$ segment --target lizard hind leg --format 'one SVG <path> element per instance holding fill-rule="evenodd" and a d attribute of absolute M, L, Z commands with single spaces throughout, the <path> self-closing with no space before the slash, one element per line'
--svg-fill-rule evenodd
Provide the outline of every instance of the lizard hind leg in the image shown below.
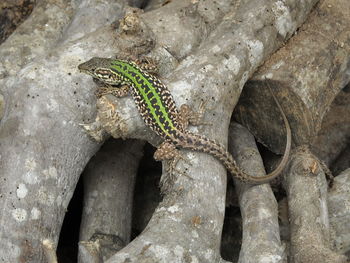
<path fill-rule="evenodd" d="M 166 170 L 167 174 L 173 175 L 175 171 L 176 172 L 180 174 L 187 176 L 187 175 L 180 171 L 175 168 L 177 164 L 180 159 L 185 161 L 185 162 L 189 163 L 189 161 L 182 156 L 176 148 L 176 146 L 172 143 L 165 141 L 158 147 L 154 154 L 154 159 L 157 161 L 170 161 L 170 162 Z"/>

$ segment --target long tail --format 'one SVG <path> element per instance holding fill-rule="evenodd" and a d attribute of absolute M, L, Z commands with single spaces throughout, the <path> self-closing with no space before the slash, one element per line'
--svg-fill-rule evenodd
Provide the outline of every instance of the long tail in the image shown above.
<path fill-rule="evenodd" d="M 277 177 L 281 173 L 285 167 L 288 161 L 290 153 L 291 145 L 291 131 L 289 123 L 280 105 L 274 95 L 272 94 L 275 101 L 278 107 L 281 112 L 284 122 L 287 134 L 286 145 L 284 155 L 282 159 L 276 169 L 270 173 L 264 176 L 259 177 L 250 175 L 241 170 L 236 163 L 231 154 L 227 151 L 225 147 L 215 141 L 194 133 L 186 132 L 187 138 L 184 140 L 188 143 L 182 144 L 182 148 L 208 153 L 220 160 L 229 172 L 237 179 L 243 182 L 251 184 L 261 184 L 266 183 Z"/>

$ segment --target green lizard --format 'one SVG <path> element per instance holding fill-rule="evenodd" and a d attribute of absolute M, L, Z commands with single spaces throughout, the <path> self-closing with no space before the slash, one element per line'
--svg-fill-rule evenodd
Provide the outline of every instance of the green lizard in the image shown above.
<path fill-rule="evenodd" d="M 231 154 L 220 144 L 204 136 L 193 133 L 187 130 L 187 125 L 192 122 L 189 116 L 191 111 L 187 105 L 182 105 L 178 111 L 174 99 L 165 85 L 157 78 L 140 65 L 133 61 L 95 57 L 88 61 L 79 65 L 79 70 L 90 75 L 104 84 L 111 92 L 118 97 L 126 96 L 131 93 L 139 112 L 147 126 L 151 128 L 157 135 L 164 139 L 164 142 L 159 146 L 154 155 L 155 160 L 166 160 L 173 159 L 179 155 L 177 148 L 181 148 L 208 153 L 220 160 L 226 168 L 233 176 L 241 181 L 252 184 L 259 184 L 268 182 L 279 175 L 284 168 L 288 160 L 291 146 L 291 133 L 288 121 L 280 105 L 274 95 L 272 94 L 275 101 L 283 117 L 287 133 L 287 141 L 284 155 L 278 167 L 271 173 L 262 177 L 251 176 L 242 171 L 236 164 Z"/>

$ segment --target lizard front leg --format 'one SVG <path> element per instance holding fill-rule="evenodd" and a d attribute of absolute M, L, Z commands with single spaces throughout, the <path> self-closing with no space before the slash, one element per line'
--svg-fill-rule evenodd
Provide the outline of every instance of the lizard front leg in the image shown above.
<path fill-rule="evenodd" d="M 205 111 L 205 105 L 208 103 L 202 101 L 197 112 L 193 111 L 187 104 L 182 104 L 179 111 L 179 115 L 178 120 L 180 125 L 182 126 L 183 130 L 186 130 L 189 124 L 196 126 L 201 125 L 211 125 L 211 123 L 203 122 L 203 118 Z"/>
<path fill-rule="evenodd" d="M 122 56 L 118 56 L 118 59 L 120 59 L 128 61 L 135 64 L 143 70 L 153 75 L 157 75 L 158 71 L 158 64 L 157 60 L 151 57 L 143 55 L 138 55 L 129 54 Z"/>
<path fill-rule="evenodd" d="M 99 84 L 98 83 L 98 88 L 95 93 L 95 95 L 99 98 L 103 96 L 104 95 L 110 94 L 115 96 L 119 98 L 129 95 L 130 87 L 127 85 L 114 86 L 103 83 Z"/>
<path fill-rule="evenodd" d="M 141 56 L 140 58 L 133 60 L 140 68 L 146 71 L 151 74 L 156 75 L 158 72 L 158 62 L 154 59 L 150 57 L 146 56 Z"/>

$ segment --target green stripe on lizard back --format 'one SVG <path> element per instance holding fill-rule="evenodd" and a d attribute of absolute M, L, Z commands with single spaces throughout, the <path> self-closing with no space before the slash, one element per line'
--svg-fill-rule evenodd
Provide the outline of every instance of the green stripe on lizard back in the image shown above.
<path fill-rule="evenodd" d="M 168 136 L 176 130 L 176 123 L 177 110 L 174 102 L 170 94 L 161 82 L 148 73 L 144 71 L 132 62 L 129 62 L 121 60 L 114 60 L 111 64 L 111 70 L 115 73 L 121 75 L 123 82 L 132 86 L 131 92 L 143 118 L 147 116 L 152 118 L 149 120 L 151 128 Z"/>
<path fill-rule="evenodd" d="M 178 111 L 172 96 L 165 86 L 156 78 L 143 70 L 133 62 L 116 59 L 94 58 L 89 61 L 80 65 L 80 70 L 81 70 L 106 83 L 112 85 L 125 84 L 131 87 L 131 93 L 138 109 L 143 119 L 149 127 L 159 135 L 163 137 L 170 137 L 176 130 L 180 128 L 177 122 Z"/>

